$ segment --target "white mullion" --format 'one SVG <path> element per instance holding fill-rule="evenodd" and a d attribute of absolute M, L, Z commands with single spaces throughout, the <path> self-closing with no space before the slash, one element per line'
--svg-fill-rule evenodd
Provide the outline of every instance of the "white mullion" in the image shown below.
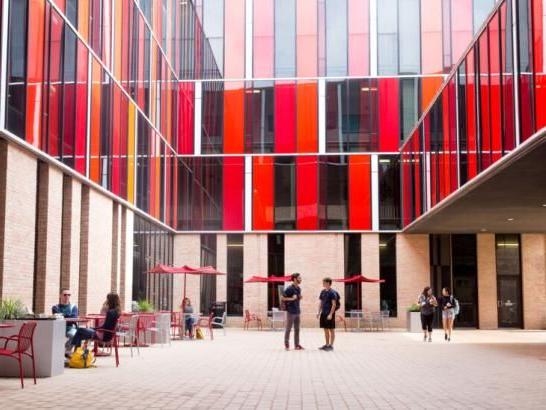
<path fill-rule="evenodd" d="M 7 76 L 7 51 L 8 35 L 9 13 L 9 1 L 4 1 L 2 4 L 2 26 L 1 33 L 2 37 L 1 42 L 0 70 L 1 74 L 0 87 L 0 128 L 5 129 L 6 119 L 6 106 L 7 84 L 8 81 Z"/>
<path fill-rule="evenodd" d="M 195 84 L 194 107 L 194 155 L 201 155 L 201 139 L 202 117 L 202 81 L 196 81 Z"/>
<path fill-rule="evenodd" d="M 318 134 L 319 144 L 319 153 L 322 154 L 326 153 L 326 83 L 324 78 L 318 79 L 318 124 L 319 130 Z"/>
<path fill-rule="evenodd" d="M 245 190 L 244 194 L 245 202 L 245 228 L 245 232 L 248 232 L 252 231 L 252 168 L 252 156 L 245 156 Z"/>
<path fill-rule="evenodd" d="M 377 76 L 377 58 L 378 52 L 377 43 L 378 39 L 377 34 L 377 0 L 370 0 L 369 7 L 369 24 L 370 46 L 370 76 Z"/>
<path fill-rule="evenodd" d="M 245 79 L 250 80 L 253 74 L 253 0 L 246 0 L 245 21 L 246 19 L 245 30 Z"/>
<path fill-rule="evenodd" d="M 372 231 L 379 231 L 379 170 L 378 161 L 379 159 L 377 154 L 371 155 L 371 195 L 372 225 Z"/>

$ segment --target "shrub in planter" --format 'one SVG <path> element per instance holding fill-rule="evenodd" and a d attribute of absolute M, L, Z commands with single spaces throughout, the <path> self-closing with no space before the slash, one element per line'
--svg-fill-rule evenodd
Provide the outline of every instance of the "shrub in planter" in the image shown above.
<path fill-rule="evenodd" d="M 12 320 L 20 318 L 26 315 L 27 311 L 24 305 L 20 300 L 12 299 L 5 299 L 0 302 L 0 321 L 5 320 Z"/>
<path fill-rule="evenodd" d="M 147 300 L 139 300 L 138 303 L 139 312 L 148 313 L 148 312 L 152 312 L 154 311 L 154 307 L 152 303 Z"/>

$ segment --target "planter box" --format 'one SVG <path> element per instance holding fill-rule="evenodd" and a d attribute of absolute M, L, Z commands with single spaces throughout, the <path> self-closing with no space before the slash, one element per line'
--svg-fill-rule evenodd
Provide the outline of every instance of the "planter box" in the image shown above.
<path fill-rule="evenodd" d="M 34 334 L 34 348 L 36 372 L 36 377 L 50 377 L 59 375 L 64 372 L 64 347 L 66 340 L 65 334 L 66 330 L 66 323 L 63 318 L 62 320 L 36 320 L 37 324 Z M 8 357 L 0 357 L 0 377 L 19 377 L 18 361 Z M 7 337 L 18 333 L 20 328 L 25 321 L 21 320 L 16 320 L 5 322 L 16 325 L 12 328 L 0 329 L 0 336 Z M 28 378 L 32 377 L 32 364 L 31 359 L 25 356 L 23 363 L 24 376 Z"/>
<path fill-rule="evenodd" d="M 413 333 L 418 333 L 422 332 L 421 319 L 421 313 L 419 312 L 407 312 L 407 331 Z"/>

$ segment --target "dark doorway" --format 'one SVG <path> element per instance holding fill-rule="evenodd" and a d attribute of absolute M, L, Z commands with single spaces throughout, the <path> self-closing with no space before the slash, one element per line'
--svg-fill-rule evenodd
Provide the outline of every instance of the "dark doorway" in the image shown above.
<path fill-rule="evenodd" d="M 498 234 L 496 237 L 496 254 L 497 286 L 498 300 L 497 304 L 498 310 L 498 326 L 502 327 L 523 328 L 522 309 L 521 268 L 520 241 L 519 235 L 513 234 Z"/>

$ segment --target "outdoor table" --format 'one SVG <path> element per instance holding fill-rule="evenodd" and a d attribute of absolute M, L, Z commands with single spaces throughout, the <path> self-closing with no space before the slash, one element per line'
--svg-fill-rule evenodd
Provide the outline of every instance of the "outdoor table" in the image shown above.
<path fill-rule="evenodd" d="M 80 317 L 76 318 L 65 318 L 65 321 L 69 324 L 76 324 L 85 323 L 87 324 L 90 320 L 89 318 L 83 317 Z"/>
<path fill-rule="evenodd" d="M 364 319 L 364 315 L 363 311 L 359 310 L 351 310 L 350 312 L 349 310 L 350 317 L 354 323 L 355 321 L 357 325 L 353 327 L 352 331 L 359 331 L 363 330 L 360 325 L 361 321 Z"/>

